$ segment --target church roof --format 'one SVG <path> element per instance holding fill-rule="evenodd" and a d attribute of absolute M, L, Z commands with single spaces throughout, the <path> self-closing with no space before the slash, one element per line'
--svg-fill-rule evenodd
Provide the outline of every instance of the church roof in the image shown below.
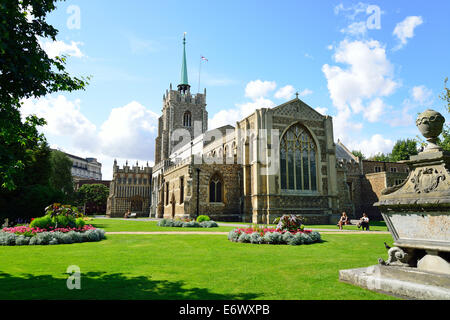
<path fill-rule="evenodd" d="M 342 143 L 339 139 L 338 142 L 336 144 L 336 158 L 339 160 L 353 161 L 358 162 L 358 158 L 351 153 Z"/>

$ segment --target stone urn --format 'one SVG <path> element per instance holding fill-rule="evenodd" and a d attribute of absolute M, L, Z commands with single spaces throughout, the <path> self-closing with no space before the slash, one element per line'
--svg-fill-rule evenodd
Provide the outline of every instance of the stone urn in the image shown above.
<path fill-rule="evenodd" d="M 443 128 L 443 124 L 445 123 L 445 119 L 439 112 L 429 109 L 419 115 L 416 121 L 416 124 L 419 130 L 422 134 L 428 141 L 428 145 L 424 151 L 439 150 L 439 146 L 436 144 L 437 138 L 441 133 Z"/>

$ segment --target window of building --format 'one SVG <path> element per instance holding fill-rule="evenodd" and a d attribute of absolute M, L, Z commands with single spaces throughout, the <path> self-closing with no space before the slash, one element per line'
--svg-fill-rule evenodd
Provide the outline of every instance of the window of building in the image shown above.
<path fill-rule="evenodd" d="M 131 185 L 132 181 L 132 179 L 130 178 L 128 178 L 128 184 Z"/>
<path fill-rule="evenodd" d="M 316 165 L 317 161 L 316 157 L 317 153 L 317 148 L 309 132 L 300 124 L 295 124 L 288 129 L 281 138 L 280 143 L 280 163 L 281 189 L 287 190 L 310 191 L 317 191 L 317 170 Z"/>
<path fill-rule="evenodd" d="M 181 205 L 184 201 L 184 177 L 180 177 L 180 203 Z"/>
<path fill-rule="evenodd" d="M 403 183 L 405 181 L 402 179 L 396 179 L 395 181 L 395 185 L 399 185 Z"/>
<path fill-rule="evenodd" d="M 146 185 L 147 183 L 147 179 L 144 178 L 143 180 L 143 184 Z"/>
<path fill-rule="evenodd" d="M 209 186 L 209 201 L 212 202 L 222 202 L 223 183 L 221 178 L 219 174 L 215 173 L 211 178 Z"/>
<path fill-rule="evenodd" d="M 381 167 L 377 166 L 375 166 L 375 171 L 376 173 L 381 172 Z"/>
<path fill-rule="evenodd" d="M 166 194 L 165 193 L 166 197 L 166 205 L 170 204 L 169 203 L 169 184 L 167 181 L 166 184 L 165 190 Z"/>
<path fill-rule="evenodd" d="M 395 173 L 397 172 L 397 168 L 395 167 L 391 167 L 390 170 L 390 172 Z"/>
<path fill-rule="evenodd" d="M 183 121 L 183 126 L 187 127 L 191 127 L 191 113 L 190 111 L 186 111 L 184 114 Z"/>
<path fill-rule="evenodd" d="M 406 168 L 405 171 L 407 173 L 409 173 L 409 168 Z"/>

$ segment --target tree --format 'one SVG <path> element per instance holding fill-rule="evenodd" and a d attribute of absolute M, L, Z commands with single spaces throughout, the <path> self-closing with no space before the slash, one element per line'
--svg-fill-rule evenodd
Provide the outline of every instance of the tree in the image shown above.
<path fill-rule="evenodd" d="M 450 151 L 450 126 L 446 124 L 444 124 L 444 126 L 442 134 L 438 141 L 438 145 L 442 147 L 444 151 Z M 447 103 L 447 104 L 446 108 L 450 116 L 450 90 L 447 86 L 448 79 L 447 77 L 444 81 L 444 89 L 443 93 L 438 97 Z"/>
<path fill-rule="evenodd" d="M 86 212 L 86 206 L 88 205 L 95 206 L 97 211 L 99 207 L 103 207 L 106 205 L 107 199 L 109 195 L 109 188 L 102 184 L 86 184 L 81 186 L 77 192 L 77 196 L 79 203 L 83 205 L 85 209 L 84 212 Z"/>
<path fill-rule="evenodd" d="M 417 143 L 418 142 L 413 139 L 408 139 L 404 140 L 398 140 L 394 146 L 391 153 L 390 160 L 396 162 L 404 160 L 409 160 L 411 155 L 417 155 L 418 153 L 417 147 Z"/>
<path fill-rule="evenodd" d="M 391 161 L 390 156 L 390 154 L 379 153 L 369 158 L 369 160 L 376 161 L 389 162 Z"/>
<path fill-rule="evenodd" d="M 354 150 L 353 149 L 352 154 L 355 156 L 360 158 L 364 160 L 365 159 L 366 159 L 365 155 L 359 150 Z"/>
<path fill-rule="evenodd" d="M 50 186 L 66 195 L 69 199 L 73 194 L 73 180 L 71 171 L 73 163 L 67 155 L 62 152 L 58 150 L 52 150 L 50 157 L 50 165 L 51 171 L 49 179 Z"/>
<path fill-rule="evenodd" d="M 0 1 L 0 146 L 0 189 L 13 190 L 17 188 L 17 179 L 23 171 L 26 165 L 33 161 L 29 155 L 37 145 L 45 140 L 44 136 L 38 133 L 36 128 L 45 124 L 45 120 L 34 116 L 28 116 L 24 122 L 21 118 L 20 110 L 23 99 L 36 98 L 60 91 L 70 91 L 84 89 L 89 78 L 72 78 L 65 70 L 66 57 L 49 58 L 39 43 L 39 39 L 46 38 L 56 41 L 57 30 L 46 22 L 46 15 L 56 9 L 56 0 L 15 0 L 15 1 Z"/>

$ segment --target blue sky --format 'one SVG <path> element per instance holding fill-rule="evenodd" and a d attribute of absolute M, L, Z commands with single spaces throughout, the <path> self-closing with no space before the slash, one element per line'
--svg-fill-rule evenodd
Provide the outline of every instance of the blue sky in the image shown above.
<path fill-rule="evenodd" d="M 351 149 L 358 149 L 369 155 L 379 152 L 389 152 L 397 139 L 415 137 L 418 133 L 414 123 L 417 113 L 430 107 L 444 113 L 443 102 L 437 98 L 442 91 L 445 77 L 450 76 L 450 61 L 449 23 L 450 1 L 376 1 L 366 2 L 344 1 L 166 1 L 69 0 L 58 4 L 58 9 L 49 16 L 49 22 L 60 31 L 57 43 L 42 39 L 42 45 L 50 55 L 69 54 L 67 69 L 73 76 L 92 75 L 92 80 L 86 90 L 73 93 L 63 92 L 24 103 L 24 113 L 35 113 L 46 118 L 49 124 L 43 129 L 51 145 L 73 154 L 97 157 L 103 164 L 103 179 L 111 179 L 112 163 L 115 157 L 120 162 L 153 161 L 157 119 L 161 113 L 162 97 L 171 82 L 175 88 L 180 80 L 183 32 L 187 32 L 187 59 L 191 91 L 197 92 L 200 55 L 209 60 L 202 63 L 201 92 L 206 86 L 210 128 L 228 123 L 233 124 L 256 108 L 276 106 L 293 98 L 298 91 L 302 100 L 320 112 L 334 117 L 335 142 L 338 138 Z"/>

